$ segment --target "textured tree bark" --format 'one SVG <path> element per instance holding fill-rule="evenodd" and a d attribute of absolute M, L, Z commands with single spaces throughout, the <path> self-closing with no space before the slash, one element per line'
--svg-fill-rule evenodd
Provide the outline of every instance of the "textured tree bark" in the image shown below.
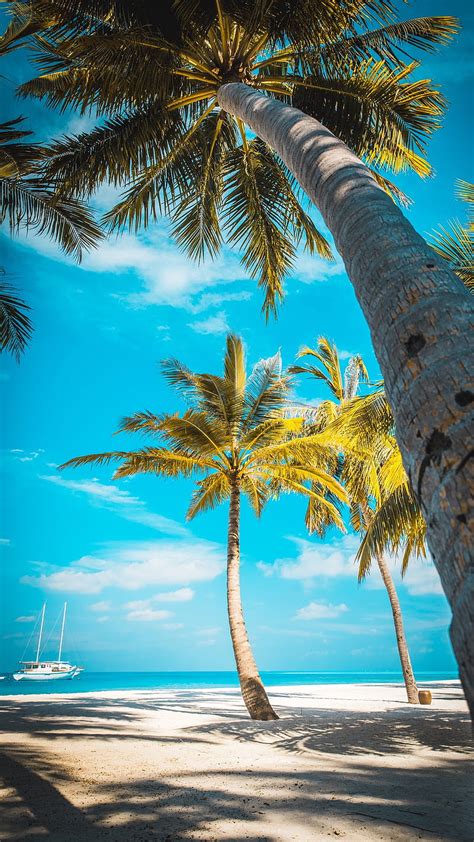
<path fill-rule="evenodd" d="M 240 493 L 237 480 L 232 484 L 229 513 L 227 562 L 227 597 L 229 624 L 233 648 L 243 699 L 247 709 L 252 719 L 265 721 L 279 719 L 269 701 L 258 671 L 248 638 L 243 615 L 240 590 Z"/>
<path fill-rule="evenodd" d="M 219 89 L 218 102 L 222 108 L 240 118 L 278 153 L 320 211 L 333 236 L 370 328 L 374 348 L 383 374 L 387 396 L 395 418 L 398 439 L 405 466 L 427 522 L 429 547 L 453 612 L 451 638 L 468 702 L 474 715 L 474 562 L 470 543 L 473 515 L 474 472 L 472 459 L 474 452 L 468 445 L 474 397 L 472 332 L 474 301 L 460 281 L 414 229 L 391 199 L 380 189 L 362 162 L 320 122 L 243 84 L 230 82 Z"/>
<path fill-rule="evenodd" d="M 418 690 L 413 671 L 407 643 L 404 630 L 402 614 L 398 596 L 389 567 L 383 555 L 377 556 L 377 563 L 390 601 L 398 648 L 407 695 L 409 704 L 418 704 Z"/>

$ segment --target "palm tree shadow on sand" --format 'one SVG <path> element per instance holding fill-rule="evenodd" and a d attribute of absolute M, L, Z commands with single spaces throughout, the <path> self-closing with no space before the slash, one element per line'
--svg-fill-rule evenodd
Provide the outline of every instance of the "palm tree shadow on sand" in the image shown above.
<path fill-rule="evenodd" d="M 349 825 L 354 838 L 435 839 L 469 840 L 469 800 L 468 749 L 470 732 L 468 716 L 448 711 L 407 708 L 373 714 L 354 710 L 339 711 L 282 707 L 284 693 L 272 692 L 272 700 L 282 714 L 281 720 L 262 723 L 243 718 L 237 692 L 224 694 L 229 705 L 224 715 L 212 705 L 213 694 L 176 692 L 137 694 L 133 699 L 74 697 L 62 699 L 60 708 L 47 701 L 5 704 L 2 725 L 9 742 L 0 763 L 6 786 L 0 839 L 61 840 L 170 840 L 219 838 L 219 826 L 234 829 L 233 842 L 246 839 L 274 842 L 276 823 L 304 821 L 314 838 L 334 834 L 334 828 Z M 130 742 L 130 769 L 119 774 L 109 770 L 104 749 L 104 775 L 97 764 L 87 771 L 87 754 L 78 750 L 75 764 L 75 742 L 89 739 L 92 752 L 111 744 L 123 752 L 123 741 Z M 142 729 L 143 718 L 167 710 L 187 714 L 187 723 L 173 736 Z M 213 756 L 214 747 L 232 746 L 237 741 L 242 744 L 238 765 L 233 763 L 231 752 Z M 181 751 L 195 751 L 201 755 L 201 769 L 181 761 Z M 139 761 L 141 740 L 156 767 L 155 775 Z M 190 711 L 200 714 L 212 712 L 212 722 L 189 724 Z M 64 740 L 72 741 L 66 765 L 60 753 Z M 425 763 L 423 753 L 436 751 L 436 760 Z M 169 765 L 170 755 L 177 758 L 175 767 Z"/>

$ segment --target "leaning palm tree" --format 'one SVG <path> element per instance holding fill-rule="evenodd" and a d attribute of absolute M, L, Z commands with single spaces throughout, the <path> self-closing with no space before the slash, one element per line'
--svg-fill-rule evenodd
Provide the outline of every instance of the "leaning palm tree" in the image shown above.
<path fill-rule="evenodd" d="M 446 228 L 441 226 L 432 233 L 429 241 L 436 252 L 448 262 L 453 270 L 470 291 L 474 293 L 474 184 L 458 179 L 456 183 L 456 196 L 467 204 L 467 223 L 463 223 L 457 219 L 451 221 Z"/>
<path fill-rule="evenodd" d="M 367 371 L 361 357 L 355 355 L 350 358 L 343 374 L 337 347 L 324 337 L 319 337 L 317 348 L 303 347 L 297 358 L 305 358 L 307 364 L 291 366 L 290 371 L 296 374 L 308 374 L 327 385 L 334 399 L 324 401 L 319 407 L 312 424 L 320 432 L 326 431 L 326 437 L 339 448 L 338 460 L 331 466 L 338 479 L 343 479 L 348 490 L 351 507 L 351 525 L 363 538 L 360 552 L 359 582 L 369 573 L 372 560 L 375 559 L 389 598 L 402 671 L 409 703 L 418 704 L 418 693 L 405 634 L 400 603 L 391 572 L 384 553 L 389 543 L 391 549 L 403 540 L 400 531 L 392 532 L 387 524 L 388 498 L 400 521 L 404 509 L 397 510 L 395 493 L 407 480 L 401 461 L 400 451 L 386 424 L 381 424 L 381 410 L 377 403 L 385 398 L 378 392 L 358 400 L 368 417 L 363 419 L 361 410 L 354 422 L 354 406 L 360 380 L 368 381 Z M 321 536 L 331 523 L 330 514 L 322 509 L 318 500 L 309 499 L 306 520 L 310 532 L 317 531 Z M 385 524 L 385 541 L 381 546 L 374 539 L 379 532 L 383 520 Z M 385 400 L 385 415 L 390 412 Z M 370 501 L 376 501 L 375 511 Z M 407 540 L 411 552 L 413 544 Z"/>
<path fill-rule="evenodd" d="M 264 689 L 250 645 L 243 616 L 240 592 L 240 499 L 244 494 L 258 517 L 270 494 L 282 491 L 304 493 L 317 498 L 342 528 L 342 522 L 336 506 L 308 486 L 308 482 L 316 482 L 339 500 L 346 500 L 342 486 L 318 466 L 318 457 L 322 464 L 327 448 L 295 434 L 301 429 L 302 419 L 284 417 L 289 381 L 281 372 L 280 354 L 258 363 L 247 378 L 243 342 L 237 337 L 228 335 L 223 375 L 196 374 L 174 359 L 164 362 L 164 376 L 187 400 L 189 407 L 184 414 L 158 416 L 150 412 L 139 412 L 123 420 L 119 431 L 148 434 L 157 440 L 147 447 L 136 451 L 100 453 L 71 459 L 61 467 L 121 462 L 114 475 L 116 479 L 145 472 L 168 477 L 201 475 L 187 511 L 188 520 L 229 499 L 227 559 L 227 600 L 231 639 L 244 702 L 252 719 L 267 720 L 277 718 Z"/>
<path fill-rule="evenodd" d="M 451 637 L 469 702 L 474 710 L 474 599 L 470 569 L 469 501 L 473 490 L 466 446 L 473 392 L 467 381 L 473 302 L 451 269 L 415 231 L 390 197 L 404 198 L 386 179 L 386 170 L 430 172 L 425 157 L 426 140 L 440 122 L 444 101 L 430 81 L 418 78 L 416 62 L 406 62 L 407 52 L 430 49 L 449 40 L 458 25 L 452 17 L 431 17 L 398 22 L 392 0 L 330 2 L 317 0 L 164 0 L 159 5 L 126 0 L 36 0 L 32 7 L 11 1 L 14 19 L 6 38 L 15 47 L 33 27 L 42 35 L 34 41 L 41 75 L 22 87 L 22 93 L 41 97 L 54 106 L 96 111 L 104 122 L 93 131 L 53 143 L 47 170 L 62 192 L 83 195 L 93 193 L 103 178 L 129 188 L 107 218 L 112 227 L 145 225 L 162 212 L 172 215 L 179 244 L 195 257 L 218 252 L 223 238 L 242 249 L 245 266 L 265 289 L 264 310 L 273 311 L 301 238 L 310 250 L 327 251 L 327 245 L 301 204 L 298 184 L 319 209 L 342 257 L 369 326 L 395 420 L 399 445 L 426 520 L 431 553 L 454 612 Z"/>

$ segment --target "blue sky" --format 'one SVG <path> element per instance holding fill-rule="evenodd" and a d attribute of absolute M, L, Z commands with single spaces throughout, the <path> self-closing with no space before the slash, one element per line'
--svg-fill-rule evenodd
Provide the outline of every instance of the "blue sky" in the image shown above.
<path fill-rule="evenodd" d="M 379 374 L 368 331 L 340 261 L 333 265 L 301 254 L 287 286 L 287 296 L 278 321 L 265 325 L 260 313 L 261 295 L 241 269 L 237 254 L 225 251 L 215 264 L 193 265 L 175 248 L 164 221 L 145 232 L 108 241 L 77 267 L 50 242 L 31 237 L 13 242 L 1 235 L 2 261 L 33 308 L 35 335 L 20 365 L 3 357 L 0 372 L 3 411 L 2 443 L 2 593 L 0 670 L 12 670 L 23 653 L 39 610 L 46 599 L 50 626 L 67 598 L 70 609 L 65 654 L 76 657 L 90 670 L 233 669 L 225 607 L 225 563 L 226 505 L 187 524 L 183 520 L 193 483 L 144 477 L 113 484 L 109 468 L 57 473 L 56 465 L 75 455 L 131 445 L 131 439 L 111 437 L 121 416 L 137 410 L 176 411 L 179 401 L 160 376 L 158 361 L 172 354 L 196 370 L 220 371 L 227 329 L 240 333 L 246 342 L 249 366 L 280 348 L 285 366 L 291 363 L 301 344 L 313 344 L 319 334 L 330 336 L 345 356 L 361 352 L 374 379 Z M 375 569 L 365 584 L 358 586 L 353 561 L 358 542 L 354 535 L 331 534 L 323 541 L 305 534 L 303 500 L 289 497 L 270 505 L 258 522 L 244 504 L 242 519 L 242 585 L 247 624 L 261 669 L 397 670 L 396 648 L 386 594 Z M 444 126 L 429 145 L 436 176 L 426 182 L 407 175 L 397 181 L 415 201 L 408 215 L 422 233 L 464 211 L 452 194 L 456 177 L 472 180 L 469 116 L 472 111 L 467 3 L 410 3 L 403 16 L 447 13 L 459 15 L 465 28 L 453 46 L 425 59 L 426 74 L 438 80 L 450 104 Z M 447 631 L 450 615 L 432 564 L 413 561 L 403 584 L 394 565 L 415 668 L 420 671 L 454 669 Z M 38 139 L 82 129 L 87 120 L 46 111 L 41 103 L 13 100 L 14 85 L 30 75 L 24 52 L 4 63 L 7 85 L 3 120 L 23 113 L 35 127 Z M 304 401 L 325 397 L 324 391 L 301 379 L 296 392 Z M 104 210 L 111 202 L 111 191 L 102 190 L 97 207 Z M 55 632 L 44 654 L 54 654 Z"/>

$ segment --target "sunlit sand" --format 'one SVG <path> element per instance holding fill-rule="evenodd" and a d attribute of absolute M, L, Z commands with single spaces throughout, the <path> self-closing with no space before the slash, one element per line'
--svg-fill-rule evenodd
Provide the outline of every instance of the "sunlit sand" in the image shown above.
<path fill-rule="evenodd" d="M 401 685 L 337 685 L 270 688 L 269 696 L 281 718 L 275 722 L 259 723 L 249 720 L 237 690 L 119 691 L 73 695 L 6 697 L 1 700 L 3 740 L 2 768 L 5 786 L 0 823 L 0 840 L 56 840 L 204 840 L 300 842 L 336 836 L 372 840 L 471 840 L 474 817 L 473 775 L 467 770 L 470 758 L 470 722 L 458 682 L 441 682 L 428 685 L 434 694 L 432 707 L 406 705 Z"/>

